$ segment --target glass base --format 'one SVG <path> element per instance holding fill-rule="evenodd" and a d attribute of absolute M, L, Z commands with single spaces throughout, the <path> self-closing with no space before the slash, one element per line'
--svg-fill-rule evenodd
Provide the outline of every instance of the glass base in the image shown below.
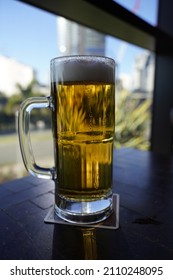
<path fill-rule="evenodd" d="M 89 201 L 85 202 L 83 201 L 79 202 L 75 201 L 67 200 L 59 196 L 56 200 L 55 209 L 55 213 L 62 219 L 71 223 L 86 224 L 94 224 L 102 221 L 106 219 L 111 215 L 112 211 L 112 194 L 111 196 L 95 201 Z"/>

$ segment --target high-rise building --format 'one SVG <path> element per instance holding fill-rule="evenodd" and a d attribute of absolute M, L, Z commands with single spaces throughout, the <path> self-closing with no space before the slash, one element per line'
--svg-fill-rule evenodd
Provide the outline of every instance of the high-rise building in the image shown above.
<path fill-rule="evenodd" d="M 74 22 L 68 20 L 62 17 L 58 17 L 57 19 L 58 41 L 58 55 L 62 56 L 65 55 L 77 55 L 75 54 L 82 55 L 105 55 L 105 36 L 91 29 L 82 26 Z"/>
<path fill-rule="evenodd" d="M 144 52 L 137 56 L 134 64 L 134 68 L 132 76 L 132 91 L 138 93 L 142 94 L 151 95 L 153 90 L 154 76 L 155 67 L 155 63 L 154 54 L 153 54 L 150 52 Z"/>

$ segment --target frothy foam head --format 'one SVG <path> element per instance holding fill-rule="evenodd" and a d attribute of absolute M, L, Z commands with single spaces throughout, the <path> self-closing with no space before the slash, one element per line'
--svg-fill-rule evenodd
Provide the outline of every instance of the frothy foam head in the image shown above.
<path fill-rule="evenodd" d="M 114 83 L 115 81 L 115 63 L 113 59 L 105 57 L 93 56 L 71 56 L 67 57 L 62 57 L 56 58 L 51 60 L 51 82 L 58 82 L 62 83 L 67 82 L 73 82 L 71 81 L 78 82 L 93 82 Z"/>

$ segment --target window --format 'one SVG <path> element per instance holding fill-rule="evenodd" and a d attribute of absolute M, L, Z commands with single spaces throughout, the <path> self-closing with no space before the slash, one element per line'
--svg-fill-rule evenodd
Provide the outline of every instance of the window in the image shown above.
<path fill-rule="evenodd" d="M 152 100 L 155 61 L 152 53 L 144 49 L 83 26 L 67 19 L 61 16 L 56 16 L 17 1 L 1 0 L 1 4 L 0 28 L 1 28 L 0 59 L 0 71 L 2 79 L 0 85 L 0 112 L 1 116 L 0 133 L 0 147 L 1 161 L 0 182 L 25 175 L 27 174 L 24 168 L 20 153 L 17 133 L 16 128 L 17 117 L 16 112 L 22 100 L 31 95 L 49 95 L 49 67 L 50 59 L 58 55 L 87 54 L 105 55 L 115 59 L 117 66 L 116 76 L 117 82 L 117 110 L 120 111 L 119 102 L 124 102 L 124 107 L 132 108 L 145 100 Z M 52 138 L 48 120 L 50 116 L 44 115 L 44 121 L 39 120 L 38 112 L 33 112 L 31 119 L 31 135 L 34 153 L 37 163 L 43 166 L 47 165 L 52 166 L 53 155 Z M 139 128 L 143 130 L 142 140 L 138 144 L 139 148 L 148 148 L 148 140 L 150 136 L 150 114 L 144 128 Z M 118 134 L 116 141 L 116 146 L 127 145 L 137 146 L 136 144 L 128 143 L 129 139 L 125 139 L 125 131 Z M 118 120 L 121 127 L 121 122 L 125 123 L 125 118 Z M 128 114 L 122 112 L 123 117 Z"/>

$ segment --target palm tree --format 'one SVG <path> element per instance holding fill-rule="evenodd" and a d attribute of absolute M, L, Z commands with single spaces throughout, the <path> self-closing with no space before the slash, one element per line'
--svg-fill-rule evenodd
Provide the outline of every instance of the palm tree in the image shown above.
<path fill-rule="evenodd" d="M 149 124 L 151 118 L 151 114 L 150 110 L 152 102 L 151 98 L 140 102 L 131 98 L 133 94 L 129 94 L 127 91 L 123 90 L 117 100 L 116 107 L 116 114 L 115 137 L 115 147 L 131 147 L 148 150 L 149 148 L 149 142 L 147 134 L 147 128 Z"/>
<path fill-rule="evenodd" d="M 35 87 L 38 85 L 38 81 L 35 79 L 34 79 L 26 86 L 22 86 L 21 84 L 17 83 L 16 86 L 18 93 L 22 96 L 23 100 L 32 96 L 36 94 L 34 94 Z"/>

